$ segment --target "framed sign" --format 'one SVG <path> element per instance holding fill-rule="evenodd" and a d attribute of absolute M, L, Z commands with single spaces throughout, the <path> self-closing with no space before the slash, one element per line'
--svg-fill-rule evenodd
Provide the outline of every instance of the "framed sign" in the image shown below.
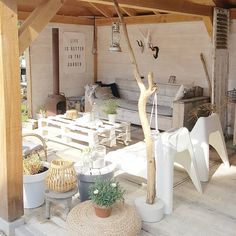
<path fill-rule="evenodd" d="M 83 33 L 73 32 L 64 32 L 63 35 L 63 42 L 64 62 L 64 70 L 66 74 L 75 73 L 84 73 L 85 71 L 85 36 Z"/>

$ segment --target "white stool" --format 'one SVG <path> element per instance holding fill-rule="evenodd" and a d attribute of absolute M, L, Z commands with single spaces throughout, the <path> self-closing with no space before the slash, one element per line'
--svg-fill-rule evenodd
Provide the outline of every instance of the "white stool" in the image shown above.
<path fill-rule="evenodd" d="M 173 131 L 169 131 L 159 134 L 155 141 L 155 151 L 157 182 L 157 196 L 162 199 L 165 205 L 164 212 L 166 214 L 171 214 L 173 206 L 173 174 L 174 162 L 176 162 L 183 166 L 188 173 L 191 179 L 197 190 L 201 193 L 202 191 L 200 180 L 198 175 L 196 162 L 190 137 L 189 132 L 187 128 L 182 128 Z"/>
<path fill-rule="evenodd" d="M 200 117 L 197 121 L 193 129 L 190 134 L 191 140 L 193 145 L 197 163 L 200 180 L 205 182 L 209 180 L 209 145 L 215 148 L 215 149 L 224 163 L 226 167 L 229 167 L 229 161 L 224 138 L 220 121 L 218 115 L 215 113 L 207 117 Z"/>

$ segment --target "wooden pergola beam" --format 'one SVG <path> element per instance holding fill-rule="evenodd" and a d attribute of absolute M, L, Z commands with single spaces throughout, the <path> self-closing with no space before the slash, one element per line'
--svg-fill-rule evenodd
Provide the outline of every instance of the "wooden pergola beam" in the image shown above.
<path fill-rule="evenodd" d="M 183 14 L 202 16 L 211 16 L 212 14 L 212 7 L 210 6 L 197 4 L 195 3 L 183 0 L 175 0 L 173 3 L 173 0 L 157 0 L 159 1 L 153 0 L 119 0 L 119 3 L 120 7 L 144 10 L 151 11 L 158 11 L 170 13 Z M 113 5 L 113 0 L 78 0 L 80 1 L 96 3 L 107 5 Z"/>
<path fill-rule="evenodd" d="M 124 8 L 121 8 L 122 11 L 129 16 L 134 16 L 138 13 L 133 9 L 129 9 L 122 7 Z"/>
<path fill-rule="evenodd" d="M 22 152 L 22 148 L 21 113 L 20 106 L 21 100 L 20 96 L 19 63 L 19 57 L 17 19 L 17 0 L 1 0 L 0 3 L 0 78 L 0 155 L 0 189 L 1 187 L 0 196 L 0 217 L 9 222 L 13 221 L 19 218 L 23 215 L 23 175 Z"/>
<path fill-rule="evenodd" d="M 94 3 L 90 2 L 89 3 L 90 5 L 104 16 L 108 18 L 111 17 L 113 17 L 112 13 L 103 7 L 101 7 Z"/>
<path fill-rule="evenodd" d="M 30 15 L 24 22 L 22 25 L 19 29 L 19 51 L 21 55 L 27 47 L 28 48 L 31 43 L 36 39 L 38 35 L 49 22 L 61 7 L 64 3 L 65 0 L 43 0 L 34 10 Z"/>
<path fill-rule="evenodd" d="M 159 15 L 161 13 L 158 11 L 154 11 L 152 12 L 156 15 Z"/>
<path fill-rule="evenodd" d="M 191 16 L 175 14 L 160 14 L 160 15 L 140 16 L 128 17 L 124 17 L 124 20 L 126 24 L 143 24 L 162 23 L 180 22 L 191 21 L 201 21 L 203 17 Z M 115 18 L 100 19 L 96 19 L 96 25 L 99 26 L 107 25 L 111 25 L 111 23 L 115 21 L 119 21 L 119 18 L 115 17 Z"/>
<path fill-rule="evenodd" d="M 69 16 L 56 14 L 50 21 L 50 22 L 57 23 L 73 24 L 82 25 L 92 25 L 94 24 L 94 20 L 86 17 L 81 16 L 75 17 L 77 16 Z M 32 12 L 18 11 L 18 19 L 20 20 L 24 20 L 28 18 L 31 13 Z"/>
<path fill-rule="evenodd" d="M 230 19 L 236 19 L 236 8 L 231 8 L 230 11 Z"/>
<path fill-rule="evenodd" d="M 213 32 L 213 21 L 212 17 L 203 17 L 203 21 L 207 31 L 210 38 L 212 38 Z"/>

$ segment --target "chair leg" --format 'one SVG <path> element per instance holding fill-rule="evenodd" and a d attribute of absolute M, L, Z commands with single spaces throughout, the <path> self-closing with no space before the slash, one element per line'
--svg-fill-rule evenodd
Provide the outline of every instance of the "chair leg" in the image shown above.
<path fill-rule="evenodd" d="M 229 162 L 228 155 L 226 147 L 223 136 L 220 131 L 216 131 L 216 132 L 210 134 L 209 140 L 209 144 L 215 149 L 225 165 L 225 166 L 229 168 L 230 166 Z"/>
<path fill-rule="evenodd" d="M 198 192 L 202 193 L 202 189 L 200 179 L 197 171 L 197 167 L 196 163 L 190 155 L 188 150 L 184 150 L 186 151 L 176 153 L 176 155 L 174 161 L 175 162 L 180 163 L 178 164 L 182 165 L 189 175 L 192 181 Z"/>
<path fill-rule="evenodd" d="M 163 145 L 161 141 L 156 141 L 156 149 L 155 153 L 156 165 L 156 175 L 157 193 L 157 197 L 161 199 L 164 203 L 164 213 L 167 214 L 171 214 L 173 210 L 173 159 L 173 155 L 171 155 L 171 153 L 165 145 Z"/>
<path fill-rule="evenodd" d="M 205 182 L 207 182 L 209 179 L 209 145 L 207 141 L 204 140 L 198 143 L 194 144 L 193 143 L 194 153 L 194 154 L 196 158 L 197 168 L 200 180 L 200 181 Z"/>

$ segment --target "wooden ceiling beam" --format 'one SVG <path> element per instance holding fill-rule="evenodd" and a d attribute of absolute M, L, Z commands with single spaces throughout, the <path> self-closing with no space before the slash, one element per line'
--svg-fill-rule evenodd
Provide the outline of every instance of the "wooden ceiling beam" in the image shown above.
<path fill-rule="evenodd" d="M 230 11 L 230 19 L 236 19 L 236 8 L 231 8 Z"/>
<path fill-rule="evenodd" d="M 158 11 L 170 13 L 183 14 L 202 16 L 211 16 L 212 14 L 212 8 L 211 6 L 203 5 L 198 4 L 184 0 L 175 0 L 173 3 L 173 0 L 148 0 L 150 1 L 144 0 L 119 0 L 119 5 L 120 7 L 136 9 L 142 10 L 153 11 Z M 96 3 L 107 5 L 113 5 L 113 0 L 78 0 L 80 1 Z"/>
<path fill-rule="evenodd" d="M 94 3 L 90 2 L 89 3 L 90 5 L 104 16 L 108 18 L 113 17 L 113 14 L 111 12 L 104 8 L 104 7 L 105 6 L 101 7 Z"/>
<path fill-rule="evenodd" d="M 203 17 L 191 16 L 175 14 L 160 14 L 158 15 L 142 16 L 124 17 L 125 23 L 128 24 L 144 24 L 163 23 L 180 22 L 191 21 L 201 21 Z M 113 18 L 105 19 L 96 19 L 96 25 L 98 26 L 111 25 L 111 23 L 115 21 L 119 21 L 119 18 L 117 17 Z"/>
<path fill-rule="evenodd" d="M 161 13 L 158 11 L 154 11 L 152 12 L 156 15 L 159 15 Z"/>
<path fill-rule="evenodd" d="M 28 48 L 31 43 L 36 39 L 38 35 L 43 29 L 50 21 L 57 12 L 62 6 L 64 4 L 65 0 L 43 0 L 34 10 L 24 22 L 19 29 L 18 33 L 19 39 L 19 51 L 21 55 L 27 47 Z"/>
<path fill-rule="evenodd" d="M 56 14 L 50 21 L 50 22 L 57 23 L 73 24 L 82 25 L 92 25 L 94 24 L 94 20 L 86 17 L 81 17 L 69 16 Z M 27 17 L 32 13 L 30 12 L 18 11 L 18 18 L 19 20 L 23 20 L 27 19 Z"/>
<path fill-rule="evenodd" d="M 121 6 L 121 10 L 129 16 L 136 16 L 137 14 L 137 13 L 134 9 L 130 9 L 129 7 L 129 9 L 122 7 Z"/>

